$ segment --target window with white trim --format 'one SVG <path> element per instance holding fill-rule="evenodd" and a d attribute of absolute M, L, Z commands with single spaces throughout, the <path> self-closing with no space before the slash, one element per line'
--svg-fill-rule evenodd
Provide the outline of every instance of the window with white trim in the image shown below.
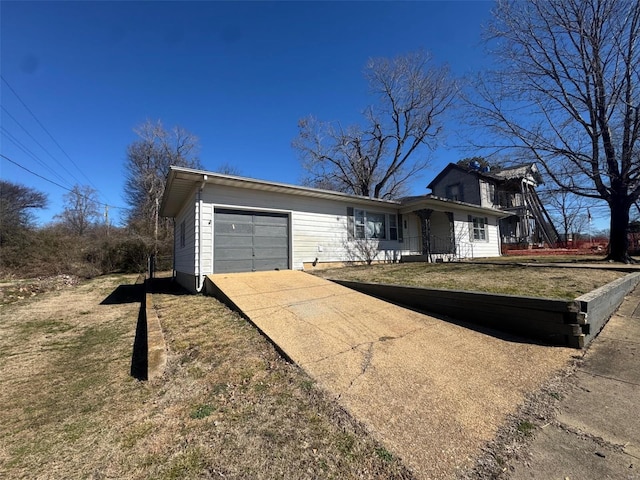
<path fill-rule="evenodd" d="M 387 238 L 386 233 L 386 215 L 383 213 L 379 213 L 356 209 L 354 211 L 354 237 L 357 239 L 374 239 L 383 240 Z"/>
<path fill-rule="evenodd" d="M 488 241 L 487 222 L 488 224 L 487 217 L 471 217 L 470 220 L 471 224 L 472 236 L 472 241 Z"/>
<path fill-rule="evenodd" d="M 349 239 L 365 239 L 388 240 L 403 242 L 402 221 L 402 216 L 391 213 L 387 213 L 375 212 L 351 207 L 347 207 L 347 230 Z"/>
<path fill-rule="evenodd" d="M 398 223 L 396 215 L 390 213 L 389 218 L 389 239 L 392 240 L 398 240 Z"/>

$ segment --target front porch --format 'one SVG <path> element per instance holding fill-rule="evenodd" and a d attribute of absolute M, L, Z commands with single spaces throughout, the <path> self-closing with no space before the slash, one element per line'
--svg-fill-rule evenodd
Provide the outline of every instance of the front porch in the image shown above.
<path fill-rule="evenodd" d="M 431 209 L 421 209 L 410 212 L 408 220 L 414 223 L 413 228 L 408 228 L 409 232 L 414 233 L 404 239 L 406 253 L 402 255 L 401 262 L 446 262 L 455 261 L 460 258 L 456 239 L 454 216 L 453 212 L 439 211 Z"/>

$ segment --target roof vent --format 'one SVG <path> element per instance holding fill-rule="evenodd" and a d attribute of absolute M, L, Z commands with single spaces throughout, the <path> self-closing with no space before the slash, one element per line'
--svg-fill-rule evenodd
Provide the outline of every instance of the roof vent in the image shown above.
<path fill-rule="evenodd" d="M 479 171 L 481 166 L 479 162 L 475 160 L 471 162 L 470 161 L 470 165 L 471 169 L 478 171 Z"/>
<path fill-rule="evenodd" d="M 484 165 L 486 166 L 482 167 L 481 171 L 484 173 L 486 173 L 490 172 L 490 166 L 488 165 Z"/>

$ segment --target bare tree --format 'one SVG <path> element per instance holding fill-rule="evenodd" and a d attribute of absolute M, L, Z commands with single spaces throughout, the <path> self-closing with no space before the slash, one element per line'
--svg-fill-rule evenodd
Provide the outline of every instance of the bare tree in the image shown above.
<path fill-rule="evenodd" d="M 99 207 L 100 205 L 97 199 L 97 193 L 93 188 L 86 186 L 75 185 L 71 191 L 64 195 L 64 208 L 61 214 L 55 216 L 61 220 L 62 225 L 78 236 L 84 235 L 89 228 L 94 224 L 100 216 Z"/>
<path fill-rule="evenodd" d="M 477 110 L 473 115 L 483 127 L 491 127 L 499 140 L 490 146 L 515 150 L 517 157 L 536 160 L 559 187 L 575 194 L 606 201 L 611 211 L 609 260 L 631 262 L 627 252 L 627 232 L 630 208 L 640 195 L 640 152 L 638 148 L 638 136 L 640 132 L 640 76 L 638 46 L 640 35 L 640 2 L 627 0 L 498 0 L 488 32 L 503 68 L 488 74 L 478 86 L 479 98 L 474 101 Z"/>
<path fill-rule="evenodd" d="M 29 187 L 0 179 L 0 245 L 4 246 L 19 237 L 21 232 L 33 226 L 33 210 L 46 208 L 48 202 L 45 194 Z"/>
<path fill-rule="evenodd" d="M 165 184 L 165 178 L 171 165 L 195 168 L 199 168 L 200 164 L 197 154 L 199 146 L 197 137 L 178 126 L 174 127 L 169 131 L 165 130 L 160 120 L 153 122 L 148 120 L 133 130 L 140 138 L 127 147 L 127 176 L 125 184 L 125 196 L 130 208 L 130 212 L 128 220 L 129 225 L 143 235 L 164 239 L 171 235 L 169 219 L 159 219 L 158 214 L 159 203 L 164 192 Z"/>
<path fill-rule="evenodd" d="M 572 193 L 565 189 L 556 189 L 548 189 L 540 192 L 541 201 L 546 205 L 547 210 L 554 220 L 555 224 L 561 226 L 563 242 L 567 245 L 571 234 L 575 240 L 577 234 L 582 232 L 587 225 L 589 213 L 588 209 L 594 203 L 586 198 Z"/>
<path fill-rule="evenodd" d="M 353 265 L 363 263 L 370 265 L 377 259 L 381 252 L 379 248 L 379 241 L 375 239 L 359 238 L 345 240 L 344 247 L 348 259 L 347 263 Z"/>
<path fill-rule="evenodd" d="M 227 175 L 238 176 L 242 175 L 240 168 L 228 162 L 224 162 L 217 167 L 214 171 L 221 174 Z"/>
<path fill-rule="evenodd" d="M 450 77 L 448 68 L 434 65 L 429 55 L 420 52 L 389 59 L 383 58 L 370 60 L 365 70 L 365 75 L 376 103 L 365 110 L 362 124 L 343 128 L 339 123 L 321 122 L 312 117 L 299 120 L 299 136 L 292 142 L 308 175 L 304 182 L 308 185 L 376 198 L 392 198 L 400 196 L 405 192 L 407 181 L 426 167 L 428 159 L 427 151 L 435 145 L 442 128 L 442 117 L 452 103 L 457 93 L 457 85 Z"/>

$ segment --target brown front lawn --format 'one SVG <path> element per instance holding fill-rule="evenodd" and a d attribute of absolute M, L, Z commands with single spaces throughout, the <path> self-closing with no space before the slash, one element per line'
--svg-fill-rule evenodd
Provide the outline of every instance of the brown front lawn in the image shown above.
<path fill-rule="evenodd" d="M 457 263 L 425 263 L 381 264 L 369 266 L 356 266 L 319 270 L 314 273 L 325 278 L 400 285 L 439 289 L 461 290 L 546 298 L 573 299 L 625 275 L 625 272 L 588 268 L 568 268 L 527 266 L 517 263 L 503 261 L 505 264 Z"/>
<path fill-rule="evenodd" d="M 149 382 L 137 382 L 129 374 L 139 303 L 133 302 L 139 292 L 131 285 L 136 275 L 102 277 L 57 291 L 19 298 L 0 309 L 0 479 L 41 478 L 197 479 L 202 478 L 267 479 L 278 478 L 412 479 L 405 467 L 331 399 L 327 397 L 301 369 L 284 361 L 270 344 L 256 329 L 211 297 L 184 295 L 175 290 L 153 296 L 169 348 L 167 369 L 163 377 Z"/>

